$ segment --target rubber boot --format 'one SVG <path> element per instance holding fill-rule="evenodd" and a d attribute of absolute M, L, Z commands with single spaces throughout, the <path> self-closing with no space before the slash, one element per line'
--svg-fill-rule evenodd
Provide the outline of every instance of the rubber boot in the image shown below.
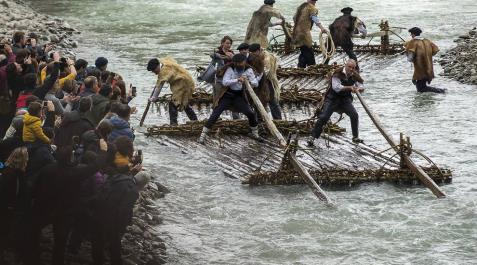
<path fill-rule="evenodd" d="M 199 138 L 198 141 L 201 144 L 205 144 L 205 140 L 209 131 L 210 131 L 207 127 L 203 127 L 203 129 Z"/>
<path fill-rule="evenodd" d="M 249 127 L 251 128 L 251 132 L 252 138 L 253 138 L 258 141 L 261 142 L 263 142 L 263 140 L 260 136 L 258 130 L 258 126 L 254 127 Z"/>

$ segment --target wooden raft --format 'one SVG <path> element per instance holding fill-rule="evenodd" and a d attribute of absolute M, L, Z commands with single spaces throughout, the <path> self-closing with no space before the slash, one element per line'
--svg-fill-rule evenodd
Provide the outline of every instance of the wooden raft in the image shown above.
<path fill-rule="evenodd" d="M 240 129 L 232 129 L 235 125 L 226 126 L 210 134 L 205 146 L 197 143 L 198 132 L 202 127 L 203 121 L 192 126 L 182 112 L 179 117 L 179 122 L 184 124 L 177 127 L 173 127 L 166 125 L 150 127 L 145 133 L 163 145 L 178 148 L 184 153 L 193 152 L 199 154 L 222 170 L 226 176 L 242 180 L 243 184 L 301 184 L 294 174 L 282 170 L 275 182 L 271 180 L 281 168 L 285 151 L 263 133 L 267 140 L 261 143 L 246 136 L 249 131 L 246 120 L 230 121 L 230 113 L 223 113 L 222 120 L 217 124 L 226 124 L 241 123 Z M 298 145 L 303 147 L 297 150 L 296 156 L 319 184 L 339 186 L 347 186 L 360 183 L 388 181 L 393 183 L 418 184 L 418 179 L 407 171 L 401 169 L 400 161 L 388 152 L 380 152 L 387 147 L 375 147 L 361 144 L 357 145 L 351 142 L 349 135 L 329 134 L 325 132 L 322 138 L 318 143 L 316 148 L 309 150 L 305 148 L 306 144 L 303 139 L 298 139 Z M 292 70 L 295 66 L 298 59 L 298 52 L 281 55 L 281 68 L 293 74 L 283 75 L 278 79 L 283 91 L 282 96 L 286 96 L 286 90 L 310 93 L 321 96 L 328 86 L 328 82 L 324 75 L 294 74 Z M 312 100 L 308 107 L 296 102 L 289 105 L 284 104 L 282 113 L 286 122 L 309 120 L 313 116 L 318 96 L 316 100 Z M 374 56 L 368 53 L 359 53 L 358 57 L 361 69 L 365 71 L 370 66 L 393 60 L 393 56 Z M 438 183 L 448 183 L 452 181 L 452 177 L 449 171 L 441 170 L 445 177 L 437 174 L 435 170 L 421 160 L 429 175 Z M 169 124 L 166 108 L 157 110 L 155 115 L 150 115 L 146 124 Z M 202 106 L 211 101 L 206 101 L 194 106 L 199 120 L 206 120 L 209 116 L 212 108 Z M 337 54 L 332 58 L 331 63 L 342 64 L 348 57 L 344 54 Z M 208 94 L 211 90 L 211 85 L 202 82 L 198 88 Z M 284 135 L 293 132 L 291 128 L 281 130 Z M 321 55 L 317 55 L 317 62 L 321 61 Z M 304 137 L 304 131 L 300 130 Z"/>

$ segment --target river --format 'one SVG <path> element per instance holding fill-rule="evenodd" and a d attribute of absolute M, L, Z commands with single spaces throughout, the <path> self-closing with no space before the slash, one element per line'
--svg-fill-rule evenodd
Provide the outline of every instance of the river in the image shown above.
<path fill-rule="evenodd" d="M 406 187 L 384 184 L 370 184 L 347 190 L 328 190 L 329 194 L 338 205 L 330 210 L 319 202 L 306 186 L 249 188 L 223 175 L 213 161 L 192 150 L 187 152 L 160 144 L 139 134 L 135 143 L 145 151 L 145 165 L 173 192 L 158 202 L 165 223 L 156 228 L 167 243 L 170 264 L 477 264 L 477 119 L 474 113 L 477 103 L 477 87 L 464 85 L 438 76 L 433 84 L 449 89 L 446 95 L 417 94 L 411 82 L 412 68 L 403 57 L 366 68 L 363 74 L 366 80 L 366 98 L 391 133 L 403 132 L 411 136 L 415 148 L 423 151 L 441 165 L 451 168 L 454 173 L 454 183 L 443 187 L 449 198 L 438 200 L 424 187 Z M 223 35 L 232 35 L 238 45 L 243 38 L 248 20 L 261 1 L 201 0 L 192 1 L 114 0 L 92 1 L 43 0 L 31 2 L 36 9 L 66 19 L 72 26 L 80 29 L 78 58 L 84 58 L 92 63 L 97 56 L 104 56 L 110 59 L 110 68 L 138 87 L 139 96 L 133 103 L 142 109 L 156 78 L 144 69 L 148 59 L 170 55 L 190 69 L 207 61 L 205 54 L 217 45 Z M 350 4 L 372 33 L 381 19 L 388 19 L 392 25 L 407 28 L 418 26 L 444 50 L 454 46 L 453 39 L 477 25 L 477 4 L 476 0 L 429 1 L 326 0 L 318 2 L 322 21 L 328 25 L 341 9 Z M 386 145 L 361 108 L 357 106 L 361 119 L 361 135 L 367 142 L 385 149 Z M 287 19 L 291 19 L 299 1 L 277 1 L 276 7 L 282 10 Z M 349 129 L 349 121 L 345 120 L 342 125 Z M 435 72 L 442 72 L 438 65 Z M 138 124 L 136 116 L 132 124 Z M 401 34 L 408 38 L 406 31 Z"/>

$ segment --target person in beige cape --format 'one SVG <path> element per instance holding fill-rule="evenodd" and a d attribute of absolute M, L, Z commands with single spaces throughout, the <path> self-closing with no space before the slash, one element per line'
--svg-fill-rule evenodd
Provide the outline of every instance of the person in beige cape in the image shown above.
<path fill-rule="evenodd" d="M 295 46 L 300 48 L 300 52 L 298 66 L 300 68 L 304 68 L 308 66 L 316 64 L 314 53 L 312 47 L 313 43 L 311 33 L 312 28 L 314 24 L 319 27 L 322 32 L 328 32 L 322 25 L 318 17 L 318 10 L 315 5 L 317 1 L 315 0 L 309 0 L 298 7 L 294 17 L 294 26 L 292 38 Z"/>
<path fill-rule="evenodd" d="M 285 19 L 278 9 L 273 7 L 275 0 L 265 0 L 263 4 L 259 9 L 253 13 L 252 17 L 248 25 L 246 35 L 244 42 L 248 44 L 258 43 L 262 48 L 266 49 L 268 46 L 268 33 L 269 27 L 280 25 L 285 22 Z M 272 23 L 271 20 L 272 16 L 281 20 L 280 22 Z"/>
<path fill-rule="evenodd" d="M 150 100 L 153 102 L 157 101 L 160 92 L 159 88 L 163 86 L 166 82 L 170 84 L 170 89 L 172 93 L 172 97 L 169 105 L 170 125 L 177 125 L 178 111 L 185 111 L 190 120 L 197 120 L 197 117 L 194 111 L 189 104 L 189 102 L 195 89 L 195 83 L 189 72 L 178 64 L 172 57 L 166 57 L 159 60 L 156 58 L 150 60 L 147 66 L 147 70 L 152 72 L 158 76 L 156 87 L 153 95 Z"/>
<path fill-rule="evenodd" d="M 409 30 L 411 34 L 412 39 L 405 44 L 406 51 L 407 53 L 408 61 L 413 62 L 414 68 L 414 72 L 413 76 L 412 81 L 416 86 L 418 92 L 424 92 L 445 93 L 446 90 L 429 86 L 428 86 L 435 76 L 434 75 L 433 66 L 433 62 L 432 58 L 440 49 L 431 41 L 420 36 L 422 31 L 419 27 L 414 27 Z"/>

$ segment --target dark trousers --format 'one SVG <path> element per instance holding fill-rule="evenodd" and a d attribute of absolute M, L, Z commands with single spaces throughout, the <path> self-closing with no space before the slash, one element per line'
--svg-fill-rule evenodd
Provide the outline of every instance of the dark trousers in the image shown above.
<path fill-rule="evenodd" d="M 170 124 L 173 125 L 177 125 L 178 123 L 178 108 L 171 102 L 169 102 L 169 108 Z M 187 115 L 189 119 L 194 121 L 197 120 L 197 117 L 194 111 L 189 104 L 184 110 Z"/>
<path fill-rule="evenodd" d="M 429 80 L 419 80 L 415 81 L 415 84 L 418 92 L 426 92 L 441 93 L 445 93 L 445 90 L 443 89 L 433 87 L 426 85 L 431 82 L 427 81 Z"/>
<path fill-rule="evenodd" d="M 358 60 L 356 54 L 354 52 L 354 48 L 352 44 L 351 46 L 343 47 L 342 46 L 343 51 L 347 54 L 349 58 L 355 60 L 355 61 L 357 65 L 357 69 L 359 69 L 358 64 Z M 328 64 L 330 60 L 330 58 L 328 58 L 325 62 L 324 64 Z M 331 51 L 331 45 L 329 45 L 328 48 L 328 52 Z"/>
<path fill-rule="evenodd" d="M 29 238 L 30 243 L 28 253 L 25 264 L 30 265 L 34 265 L 39 264 L 40 256 L 40 242 L 41 232 L 43 228 L 47 225 L 51 223 L 53 226 L 53 233 L 54 243 L 52 261 L 52 265 L 61 265 L 65 264 L 65 254 L 67 239 L 69 232 L 68 226 L 67 219 L 64 213 L 60 213 L 50 221 L 48 217 L 41 217 L 41 214 L 37 214 L 33 216 L 33 223 L 32 232 Z"/>
<path fill-rule="evenodd" d="M 247 117 L 249 121 L 249 125 L 252 127 L 256 127 L 258 123 L 256 119 L 255 114 L 249 105 L 245 98 L 243 91 L 232 91 L 229 89 L 219 101 L 218 106 L 214 109 L 205 126 L 207 128 L 211 129 L 216 122 L 219 118 L 222 112 L 232 107 L 237 111 L 243 114 Z"/>
<path fill-rule="evenodd" d="M 300 54 L 298 60 L 298 67 L 301 68 L 306 68 L 307 66 L 316 65 L 315 57 L 314 54 L 313 49 L 308 47 L 304 45 L 300 47 Z"/>
<path fill-rule="evenodd" d="M 269 106 L 272 116 L 273 119 L 276 120 L 282 120 L 281 105 L 280 107 L 279 101 L 275 96 L 275 92 L 272 85 L 270 81 L 269 80 L 270 99 Z"/>
<path fill-rule="evenodd" d="M 342 98 L 332 99 L 326 98 L 324 105 L 312 132 L 313 137 L 319 138 L 323 130 L 323 126 L 328 122 L 333 112 L 340 112 L 344 113 L 350 117 L 353 137 L 359 137 L 358 125 L 359 127 L 359 116 L 357 112 L 352 103 L 352 98 Z"/>
<path fill-rule="evenodd" d="M 110 262 L 111 265 L 122 265 L 121 247 L 121 241 L 123 234 L 117 225 L 112 224 L 108 227 L 101 227 L 100 225 L 96 225 L 93 229 L 92 238 L 92 247 L 93 265 L 103 265 L 105 262 L 105 256 L 104 253 L 106 244 L 109 246 Z"/>

